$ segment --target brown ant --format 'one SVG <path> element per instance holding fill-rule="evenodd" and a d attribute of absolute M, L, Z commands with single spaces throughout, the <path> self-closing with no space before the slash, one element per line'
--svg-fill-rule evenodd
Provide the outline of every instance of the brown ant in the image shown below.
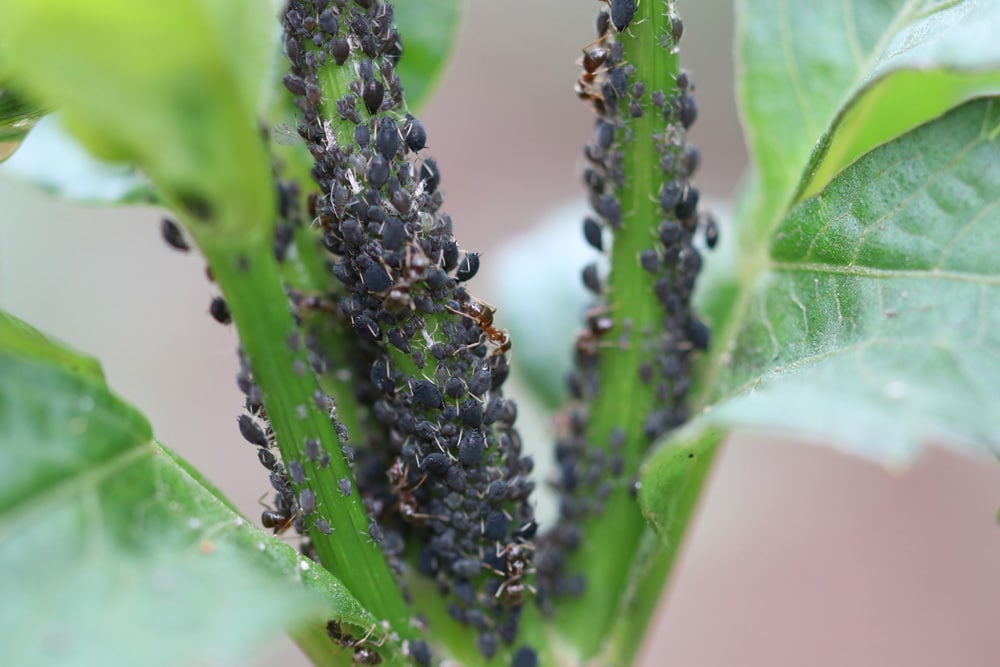
<path fill-rule="evenodd" d="M 263 503 L 263 499 L 267 494 L 265 493 L 257 502 L 266 508 L 261 515 L 261 523 L 264 528 L 273 530 L 273 535 L 281 535 L 294 525 L 295 521 L 302 515 L 300 510 L 293 513 L 284 512 L 272 509 Z"/>
<path fill-rule="evenodd" d="M 440 517 L 419 513 L 417 502 L 413 494 L 427 479 L 426 473 L 415 486 L 408 486 L 408 479 L 409 467 L 397 458 L 386 473 L 392 490 L 398 497 L 398 509 L 400 517 L 406 522 L 415 525 L 422 525 L 427 519 L 434 518 L 447 521 L 447 517 Z"/>
<path fill-rule="evenodd" d="M 529 567 L 528 553 L 534 548 L 529 544 L 515 543 L 509 544 L 501 550 L 498 545 L 497 556 L 507 556 L 506 572 L 492 571 L 506 577 L 494 596 L 505 606 L 516 606 L 523 603 L 527 591 L 537 595 L 537 590 L 525 581 L 526 576 L 535 572 L 534 568 Z"/>
<path fill-rule="evenodd" d="M 576 342 L 576 350 L 579 357 L 585 359 L 592 358 L 597 355 L 599 348 L 604 344 L 602 340 L 614 327 L 614 321 L 608 314 L 608 309 L 601 307 L 597 307 L 586 310 L 585 317 L 589 328 L 579 332 Z"/>
<path fill-rule="evenodd" d="M 403 263 L 403 270 L 386 294 L 383 300 L 383 304 L 387 312 L 394 315 L 398 315 L 415 308 L 410 296 L 411 288 L 413 284 L 426 279 L 431 263 L 418 245 L 412 243 L 407 245 Z M 392 274 L 390 268 L 383 263 L 386 269 Z"/>
<path fill-rule="evenodd" d="M 449 308 L 452 312 L 469 318 L 476 322 L 482 330 L 485 337 L 496 347 L 491 356 L 504 354 L 511 349 L 511 340 L 507 331 L 499 329 L 493 325 L 496 308 L 484 302 L 473 299 L 464 303 L 461 311 Z"/>
<path fill-rule="evenodd" d="M 378 642 L 369 642 L 369 638 L 378 624 L 373 624 L 361 639 L 356 639 L 342 629 L 340 622 L 332 620 L 327 623 L 326 629 L 329 636 L 344 648 L 353 649 L 353 663 L 363 665 L 379 665 L 382 661 L 382 657 L 370 646 L 380 647 L 384 644 L 386 637 L 382 637 Z"/>

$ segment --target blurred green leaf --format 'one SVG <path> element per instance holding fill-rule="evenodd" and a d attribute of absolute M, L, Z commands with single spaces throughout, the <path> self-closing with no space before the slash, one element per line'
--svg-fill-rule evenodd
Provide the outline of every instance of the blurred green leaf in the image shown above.
<path fill-rule="evenodd" d="M 203 235 L 237 231 L 249 236 L 270 232 L 259 221 L 270 223 L 275 198 L 270 182 L 270 163 L 257 127 L 257 111 L 276 36 L 273 3 L 263 0 L 242 3 L 238 11 L 227 0 L 175 0 L 171 2 L 98 0 L 82 3 L 71 0 L 24 0 L 0 3 L 0 57 L 17 83 L 34 97 L 62 111 L 68 127 L 95 155 L 114 161 L 132 163 L 143 169 L 171 201 L 195 220 L 215 222 Z"/>
<path fill-rule="evenodd" d="M 5 665 L 75 664 L 132 665 L 243 664 L 282 627 L 319 637 L 327 618 L 340 618 L 356 627 L 370 627 L 371 619 L 335 578 L 285 544 L 256 530 L 171 452 L 154 442 L 146 418 L 110 392 L 93 362 L 54 343 L 10 316 L 0 316 L 0 480 L 0 582 L 6 601 L 0 608 L 0 633 Z"/>
<path fill-rule="evenodd" d="M 392 3 L 395 10 L 395 20 L 403 42 L 404 53 L 397 70 L 405 89 L 407 107 L 414 113 L 425 105 L 442 75 L 457 41 L 464 4 L 463 0 L 396 0 Z"/>
<path fill-rule="evenodd" d="M 778 0 L 742 0 L 738 3 L 737 58 L 741 68 L 738 79 L 740 105 L 754 165 L 759 173 L 756 209 L 750 213 L 753 223 L 744 230 L 746 237 L 761 243 L 792 202 L 797 185 L 801 198 L 818 192 L 838 171 L 871 149 L 973 97 L 1000 93 L 1000 41 L 994 37 L 1000 29 L 1000 4 L 992 0 L 910 0 L 854 0 L 800 3 Z"/>
<path fill-rule="evenodd" d="M 45 108 L 30 103 L 23 99 L 12 91 L 0 88 L 0 164 L 9 158 L 18 148 L 28 133 L 46 112 Z"/>

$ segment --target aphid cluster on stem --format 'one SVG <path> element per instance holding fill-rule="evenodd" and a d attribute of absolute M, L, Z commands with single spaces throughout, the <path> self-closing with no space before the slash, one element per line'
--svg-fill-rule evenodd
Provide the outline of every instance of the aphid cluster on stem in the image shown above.
<path fill-rule="evenodd" d="M 309 211 L 328 257 L 332 280 L 327 295 L 297 299 L 300 309 L 326 302 L 333 307 L 317 309 L 353 333 L 364 370 L 355 392 L 378 427 L 356 453 L 353 486 L 347 478 L 335 481 L 345 495 L 358 491 L 371 517 L 367 537 L 380 544 L 399 571 L 405 544 L 416 554 L 416 570 L 435 580 L 453 616 L 477 630 L 479 650 L 488 658 L 516 639 L 521 609 L 530 594 L 535 521 L 529 497 L 534 488 L 531 457 L 523 456 L 520 437 L 514 426 L 517 409 L 500 391 L 509 371 L 510 338 L 494 322 L 494 309 L 471 296 L 464 286 L 479 271 L 479 254 L 462 251 L 453 237 L 450 217 L 442 211 L 441 173 L 433 159 L 420 156 L 428 140 L 422 122 L 406 112 L 395 64 L 403 51 L 390 4 L 376 1 L 290 0 L 283 17 L 285 52 L 292 66 L 283 81 L 301 114 L 298 131 L 315 161 L 312 174 L 320 190 L 309 197 Z M 324 81 L 348 79 L 346 91 L 324 90 Z M 303 514 L 319 515 L 321 508 L 307 508 L 300 493 L 297 509 Z"/>
<path fill-rule="evenodd" d="M 690 75 L 680 70 L 674 86 L 665 89 L 627 60 L 620 35 L 640 28 L 635 19 L 637 4 L 631 0 L 608 0 L 608 9 L 600 12 L 597 22 L 597 39 L 583 48 L 582 71 L 575 90 L 596 114 L 594 135 L 583 151 L 587 161 L 583 176 L 594 213 L 583 220 L 583 237 L 598 253 L 607 251 L 614 237 L 637 230 L 624 230 L 622 193 L 626 191 L 625 148 L 636 142 L 655 146 L 661 177 L 657 191 L 639 194 L 659 203 L 650 246 L 636 253 L 634 260 L 646 275 L 650 294 L 662 307 L 655 323 L 644 323 L 639 331 L 627 315 L 616 316 L 596 263 L 587 264 L 581 275 L 584 286 L 595 295 L 597 303 L 586 313 L 586 327 L 577 337 L 575 366 L 568 383 L 573 404 L 560 416 L 556 450 L 557 474 L 553 483 L 560 494 L 560 523 L 539 540 L 537 560 L 539 597 L 544 609 L 550 608 L 552 596 L 582 594 L 587 582 L 566 570 L 567 556 L 581 545 L 583 521 L 602 512 L 606 498 L 617 488 L 626 488 L 625 442 L 649 442 L 688 419 L 685 404 L 693 353 L 708 346 L 709 330 L 690 310 L 691 295 L 702 259 L 692 240 L 702 218 L 698 212 L 699 192 L 690 182 L 701 160 L 697 148 L 686 142 L 686 132 L 698 117 Z M 590 422 L 590 405 L 600 392 L 600 357 L 637 346 L 640 356 L 636 380 L 655 394 L 654 407 L 641 424 L 614 427 L 602 442 L 595 442 Z M 683 29 L 670 4 L 667 15 L 668 31 L 652 48 L 664 48 L 664 57 L 674 54 Z M 704 219 L 707 246 L 715 246 L 719 228 L 709 216 Z M 642 224 L 646 218 L 632 215 L 629 225 Z"/>

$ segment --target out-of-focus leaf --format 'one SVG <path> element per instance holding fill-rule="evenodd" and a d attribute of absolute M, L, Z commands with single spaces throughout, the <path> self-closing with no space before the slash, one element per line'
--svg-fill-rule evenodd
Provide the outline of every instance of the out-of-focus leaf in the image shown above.
<path fill-rule="evenodd" d="M 396 0 L 393 4 L 395 11 L 395 20 L 403 42 L 404 54 L 398 66 L 398 72 L 405 89 L 407 106 L 413 113 L 425 105 L 435 86 L 443 73 L 458 37 L 464 2 L 460 0 Z"/>
<path fill-rule="evenodd" d="M 268 235 L 274 204 L 274 193 L 270 183 L 270 164 L 257 124 L 257 109 L 276 34 L 272 2 L 261 0 L 242 3 L 238 11 L 226 0 L 174 0 L 170 2 L 103 0 L 36 0 L 0 3 L 0 57 L 17 84 L 36 98 L 61 110 L 70 130 L 97 156 L 142 167 L 169 201 L 195 221 L 212 222 L 201 234 L 203 241 L 210 234 Z"/>
<path fill-rule="evenodd" d="M 791 203 L 797 185 L 802 197 L 817 193 L 841 169 L 867 151 L 973 97 L 1000 93 L 1000 41 L 994 38 L 1000 28 L 1000 4 L 990 0 L 917 0 L 846 0 L 842 2 L 789 2 L 782 0 L 741 0 L 738 4 L 738 84 L 740 104 L 754 164 L 759 173 L 757 205 L 744 236 L 762 241 Z"/>
<path fill-rule="evenodd" d="M 30 103 L 18 96 L 13 91 L 0 88 L 0 164 L 9 158 L 21 144 L 28 133 L 46 112 L 44 108 Z"/>
<path fill-rule="evenodd" d="M 57 345 L 7 314 L 0 318 L 0 503 L 0 582 L 6 603 L 0 606 L 0 637 L 6 665 L 75 664 L 116 665 L 243 664 L 281 628 L 321 633 L 326 618 L 337 618 L 364 629 L 372 621 L 336 579 L 283 543 L 256 530 L 171 452 L 154 442 L 147 420 L 108 389 L 94 362 Z"/>

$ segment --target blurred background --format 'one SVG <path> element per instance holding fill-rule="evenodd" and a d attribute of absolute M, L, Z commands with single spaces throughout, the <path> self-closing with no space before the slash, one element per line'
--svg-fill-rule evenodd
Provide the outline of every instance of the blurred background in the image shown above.
<path fill-rule="evenodd" d="M 994 460 L 977 460 L 934 448 L 910 470 L 891 473 L 820 446 L 742 435 L 728 441 L 672 584 L 643 650 L 642 665 L 996 665 L 1000 657 L 1000 533 L 994 513 L 1000 502 L 1000 470 Z M 0 307 L 102 360 L 111 385 L 151 417 L 157 436 L 200 468 L 251 517 L 259 516 L 258 498 L 269 489 L 265 475 L 235 426 L 243 400 L 236 388 L 235 332 L 212 321 L 207 311 L 213 293 L 197 255 L 172 253 L 158 237 L 159 212 L 138 208 L 109 210 L 69 206 L 0 176 Z M 486 275 L 491 260 L 507 242 L 538 226 L 562 207 L 583 201 L 581 148 L 592 132 L 593 116 L 573 95 L 580 47 L 592 38 L 598 2 L 575 0 L 471 0 L 456 55 L 430 105 L 420 114 L 429 132 L 428 148 L 441 167 L 447 204 L 462 246 L 483 251 L 485 271 L 472 287 L 503 310 L 504 275 Z M 692 137 L 704 154 L 698 184 L 705 196 L 721 202 L 733 198 L 747 159 L 733 101 L 732 6 L 719 0 L 680 3 L 685 26 L 681 60 L 694 76 L 700 115 Z M 259 664 L 306 665 L 294 646 L 283 639 Z"/>

